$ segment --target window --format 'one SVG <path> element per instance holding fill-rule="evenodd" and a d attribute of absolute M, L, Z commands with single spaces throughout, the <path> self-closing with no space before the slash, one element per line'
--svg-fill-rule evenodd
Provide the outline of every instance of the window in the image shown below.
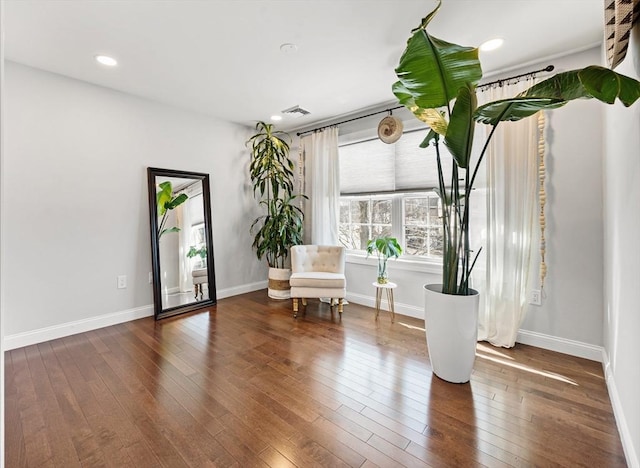
<path fill-rule="evenodd" d="M 443 232 L 441 206 L 439 198 L 434 192 L 421 194 L 414 194 L 403 197 L 403 243 L 405 254 L 441 258 L 443 251 Z"/>
<path fill-rule="evenodd" d="M 397 143 L 389 145 L 375 139 L 340 146 L 340 182 L 341 188 L 339 230 L 339 241 L 350 250 L 365 250 L 368 240 L 377 236 L 390 235 L 398 238 L 404 249 L 404 255 L 437 258 L 442 258 L 443 236 L 440 201 L 433 188 L 437 187 L 437 166 L 434 148 L 418 148 L 425 135 L 425 131 L 405 132 Z M 442 154 L 445 174 L 451 167 L 449 154 Z"/>
<path fill-rule="evenodd" d="M 393 236 L 392 225 L 392 198 L 383 196 L 366 196 L 362 197 L 340 197 L 339 241 L 347 248 L 353 250 L 365 250 L 368 239 L 381 236 Z"/>

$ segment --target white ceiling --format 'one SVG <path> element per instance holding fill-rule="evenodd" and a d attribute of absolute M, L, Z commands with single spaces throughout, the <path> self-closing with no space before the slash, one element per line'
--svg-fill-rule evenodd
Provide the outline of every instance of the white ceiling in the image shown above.
<path fill-rule="evenodd" d="M 287 130 L 358 110 L 395 101 L 390 88 L 395 79 L 394 70 L 412 28 L 433 8 L 434 0 L 217 0 L 183 1 L 31 0 L 5 0 L 5 54 L 7 59 L 249 126 L 296 104 L 312 112 L 306 117 L 287 117 L 277 126 Z M 492 53 L 480 53 L 485 75 L 601 42 L 603 27 L 603 0 L 443 0 L 443 5 L 429 32 L 451 42 L 474 46 L 496 35 L 505 39 L 505 46 Z M 119 67 L 109 69 L 94 62 L 95 54 L 108 54 L 118 59 Z M 284 55 L 279 48 L 282 43 L 296 43 L 298 52 Z"/>

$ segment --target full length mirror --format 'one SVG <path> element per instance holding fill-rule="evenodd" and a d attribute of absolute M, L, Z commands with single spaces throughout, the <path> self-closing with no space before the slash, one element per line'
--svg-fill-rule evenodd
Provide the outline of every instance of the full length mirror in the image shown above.
<path fill-rule="evenodd" d="M 215 303 L 216 297 L 212 235 L 211 230 L 209 180 L 208 174 L 156 168 L 148 168 L 148 181 L 154 301 L 156 319 L 163 318 L 209 306 Z"/>

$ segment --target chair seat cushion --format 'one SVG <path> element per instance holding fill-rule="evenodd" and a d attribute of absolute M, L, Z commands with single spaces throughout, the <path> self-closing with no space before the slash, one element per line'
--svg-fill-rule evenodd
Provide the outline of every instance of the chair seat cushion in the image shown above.
<path fill-rule="evenodd" d="M 346 288 L 346 279 L 344 274 L 340 273 L 318 272 L 301 272 L 299 273 L 292 273 L 290 280 L 290 285 L 293 287 L 329 288 Z"/>
<path fill-rule="evenodd" d="M 201 268 L 203 269 L 196 269 L 192 270 L 192 277 L 201 277 L 209 275 L 208 274 L 208 270 L 205 268 Z"/>

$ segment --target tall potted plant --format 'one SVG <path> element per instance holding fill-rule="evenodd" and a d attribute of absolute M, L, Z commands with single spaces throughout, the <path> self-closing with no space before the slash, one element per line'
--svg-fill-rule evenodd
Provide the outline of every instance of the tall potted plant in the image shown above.
<path fill-rule="evenodd" d="M 290 136 L 284 132 L 276 131 L 271 123 L 257 122 L 256 133 L 246 142 L 251 148 L 250 176 L 254 193 L 265 212 L 254 221 L 250 229 L 254 236 L 253 243 L 258 259 L 265 257 L 269 266 L 269 279 L 268 296 L 275 299 L 289 299 L 289 286 L 290 268 L 285 268 L 289 250 L 292 245 L 302 244 L 303 238 L 303 213 L 294 203 L 298 195 L 294 193 L 294 164 L 289 158 Z"/>
<path fill-rule="evenodd" d="M 474 361 L 477 336 L 478 304 L 478 293 L 470 287 L 470 276 L 480 250 L 473 257 L 469 239 L 469 203 L 475 180 L 493 134 L 500 122 L 520 120 L 535 114 L 540 110 L 558 108 L 575 99 L 591 97 L 612 105 L 617 97 L 625 106 L 631 106 L 640 96 L 640 82 L 597 65 L 560 73 L 533 86 L 513 98 L 491 102 L 478 107 L 475 89 L 482 76 L 477 48 L 461 46 L 444 41 L 429 34 L 427 28 L 441 6 L 441 0 L 437 1 L 437 5 L 412 32 L 396 70 L 398 80 L 391 88 L 399 101 L 430 128 L 421 146 L 435 145 L 439 183 L 439 194 L 443 209 L 443 223 L 444 235 L 442 284 L 425 285 L 425 326 L 430 358 L 434 373 L 445 380 L 460 383 L 469 381 Z M 492 127 L 474 163 L 471 160 L 475 122 L 486 124 Z M 440 156 L 440 142 L 445 144 L 454 161 L 451 174 L 443 174 Z"/>

